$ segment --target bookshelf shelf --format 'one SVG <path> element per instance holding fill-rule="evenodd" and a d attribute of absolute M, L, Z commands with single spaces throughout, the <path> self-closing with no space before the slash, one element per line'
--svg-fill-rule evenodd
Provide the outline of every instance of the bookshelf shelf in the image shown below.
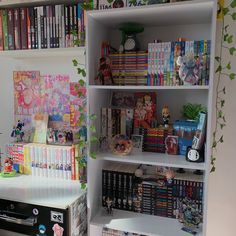
<path fill-rule="evenodd" d="M 208 90 L 209 88 L 209 86 L 124 86 L 114 85 L 109 86 L 103 85 L 90 85 L 88 88 L 92 90 L 94 89 L 107 90 L 143 90 Z"/>
<path fill-rule="evenodd" d="M 131 153 L 130 155 L 124 156 L 118 156 L 111 153 L 98 153 L 97 155 L 97 159 L 100 160 L 105 160 L 119 162 L 130 163 L 145 164 L 150 165 L 161 166 L 179 168 L 183 168 L 197 170 L 195 169 L 201 170 L 205 170 L 205 163 L 200 163 L 188 162 L 186 161 L 184 156 L 176 155 L 171 155 L 159 153 L 142 152 L 140 153 Z"/>
<path fill-rule="evenodd" d="M 76 57 L 80 56 L 84 56 L 85 51 L 85 47 L 75 47 L 71 48 L 59 48 L 43 49 L 39 49 L 19 50 L 13 50 L 1 51 L 0 53 L 0 57 L 5 57 L 17 59 L 35 58 L 52 57 L 72 57 L 72 56 Z"/>
<path fill-rule="evenodd" d="M 112 216 L 106 216 L 104 209 L 99 209 L 98 213 L 95 216 L 91 221 L 91 227 L 105 227 L 113 229 L 122 231 L 126 231 L 151 236 L 189 236 L 189 233 L 185 233 L 185 232 L 181 230 L 181 224 L 175 219 L 173 219 L 162 217 L 147 215 L 120 210 L 114 210 Z M 198 232 L 197 236 L 202 236 L 202 232 Z"/>

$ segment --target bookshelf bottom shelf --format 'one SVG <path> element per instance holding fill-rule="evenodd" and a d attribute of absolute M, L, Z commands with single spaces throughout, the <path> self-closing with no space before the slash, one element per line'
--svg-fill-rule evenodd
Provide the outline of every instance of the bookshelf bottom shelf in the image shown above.
<path fill-rule="evenodd" d="M 93 227 L 105 227 L 117 230 L 129 232 L 151 236 L 189 236 L 190 234 L 185 232 L 181 230 L 182 224 L 177 221 L 179 220 L 169 218 L 156 216 L 137 213 L 126 211 L 114 209 L 112 215 L 108 216 L 103 208 L 101 208 L 92 220 L 90 225 Z M 198 232 L 195 236 L 202 236 L 201 227 L 200 227 Z"/>

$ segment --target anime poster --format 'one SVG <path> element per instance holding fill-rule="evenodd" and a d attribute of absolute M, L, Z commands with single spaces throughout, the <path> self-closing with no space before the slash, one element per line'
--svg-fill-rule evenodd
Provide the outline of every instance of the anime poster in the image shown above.
<path fill-rule="evenodd" d="M 146 92 L 148 93 L 142 92 L 137 92 L 139 93 L 135 93 L 135 97 L 136 103 L 134 110 L 134 128 L 140 128 L 138 127 L 145 128 L 150 128 L 151 126 L 152 121 L 154 121 L 156 116 L 156 93 L 154 92 Z"/>
<path fill-rule="evenodd" d="M 38 71 L 16 71 L 13 73 L 14 89 L 14 106 L 15 114 L 18 115 L 31 115 L 37 112 L 41 111 L 41 98 L 40 77 L 40 72 Z"/>
<path fill-rule="evenodd" d="M 21 141 L 26 142 L 32 142 L 33 137 L 32 136 L 32 130 L 33 132 L 32 125 L 32 116 L 30 115 L 15 115 L 15 124 L 16 124 L 20 121 L 23 125 L 22 130 L 24 134 L 22 138 L 23 140 Z"/>
<path fill-rule="evenodd" d="M 41 76 L 42 90 L 42 95 L 44 103 L 43 105 L 44 107 L 43 111 L 49 114 L 49 126 L 51 127 L 58 128 L 57 126 L 69 127 L 70 123 L 70 99 L 69 76 L 59 75 L 46 75 L 42 77 Z"/>
<path fill-rule="evenodd" d="M 81 87 L 79 83 L 73 82 L 71 83 L 70 84 L 70 127 L 74 128 L 78 126 L 79 120 L 81 116 L 81 113 L 85 115 L 86 115 L 86 89 L 85 87 Z"/>

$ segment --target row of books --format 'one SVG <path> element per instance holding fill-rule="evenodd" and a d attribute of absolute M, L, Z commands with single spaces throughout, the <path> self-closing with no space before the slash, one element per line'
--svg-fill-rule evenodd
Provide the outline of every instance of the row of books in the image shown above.
<path fill-rule="evenodd" d="M 148 45 L 148 76 L 147 85 L 152 86 L 168 86 L 183 85 L 183 80 L 182 82 L 179 73 L 179 66 L 177 62 L 179 56 L 186 56 L 183 62 L 184 68 L 186 76 L 197 76 L 197 85 L 208 85 L 209 83 L 210 52 L 211 42 L 208 40 L 201 40 L 199 41 L 182 41 L 172 42 L 150 43 Z M 197 72 L 193 70 L 195 65 L 198 65 L 199 73 L 195 74 L 192 74 Z"/>
<path fill-rule="evenodd" d="M 103 228 L 102 235 L 103 236 L 146 236 L 142 234 L 139 234 L 128 232 L 121 231 L 107 228 Z"/>
<path fill-rule="evenodd" d="M 148 53 L 146 52 L 125 52 L 127 53 L 122 53 L 110 54 L 111 62 L 111 66 L 113 79 L 115 84 L 122 85 L 147 85 L 147 79 L 148 57 Z"/>
<path fill-rule="evenodd" d="M 189 179 L 180 175 L 175 178 L 172 183 L 169 184 L 163 177 L 154 177 L 154 179 L 143 179 L 135 176 L 135 171 L 140 167 L 135 164 L 120 164 L 114 163 L 102 170 L 102 202 L 103 206 L 106 206 L 106 199 L 109 197 L 113 202 L 113 207 L 117 209 L 137 212 L 146 214 L 162 216 L 172 218 L 176 218 L 175 212 L 179 206 L 179 202 L 186 197 L 194 201 L 197 206 L 199 211 L 203 211 L 202 201 L 203 195 L 203 181 L 196 180 L 191 175 Z"/>
<path fill-rule="evenodd" d="M 13 159 L 14 167 L 17 171 L 23 174 L 30 174 L 33 176 L 53 178 L 63 179 L 68 180 L 84 180 L 84 176 L 85 172 L 84 168 L 80 167 L 78 162 L 76 159 L 79 155 L 80 150 L 78 145 L 68 146 L 56 146 L 40 144 L 31 143 L 27 144 L 21 143 L 15 143 L 11 144 L 6 144 L 6 156 Z"/>
<path fill-rule="evenodd" d="M 82 9 L 80 4 L 74 4 L 72 5 L 53 5 L 33 7 L 28 7 L 0 10 L 0 50 L 36 49 L 55 48 L 73 47 L 77 41 L 82 47 L 85 42 L 85 11 Z"/>

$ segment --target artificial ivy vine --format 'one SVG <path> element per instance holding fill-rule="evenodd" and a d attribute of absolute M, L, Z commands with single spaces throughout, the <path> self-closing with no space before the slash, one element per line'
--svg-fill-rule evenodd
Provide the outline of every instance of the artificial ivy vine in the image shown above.
<path fill-rule="evenodd" d="M 215 58 L 217 65 L 215 72 L 216 74 L 216 94 L 215 107 L 216 111 L 215 112 L 216 120 L 214 125 L 212 145 L 211 164 L 211 172 L 214 172 L 216 168 L 215 166 L 216 156 L 217 149 L 219 144 L 224 142 L 223 130 L 226 125 L 226 119 L 224 111 L 225 103 L 226 88 L 223 82 L 226 76 L 231 80 L 235 80 L 236 74 L 232 71 L 231 67 L 231 63 L 230 59 L 225 63 L 223 59 L 223 53 L 227 53 L 228 58 L 232 57 L 236 51 L 236 48 L 232 45 L 234 42 L 234 37 L 231 31 L 230 24 L 225 24 L 226 17 L 233 22 L 236 21 L 236 0 L 233 0 L 228 6 L 224 7 L 224 4 L 218 2 L 218 13 L 222 15 L 221 37 L 219 54 Z"/>

